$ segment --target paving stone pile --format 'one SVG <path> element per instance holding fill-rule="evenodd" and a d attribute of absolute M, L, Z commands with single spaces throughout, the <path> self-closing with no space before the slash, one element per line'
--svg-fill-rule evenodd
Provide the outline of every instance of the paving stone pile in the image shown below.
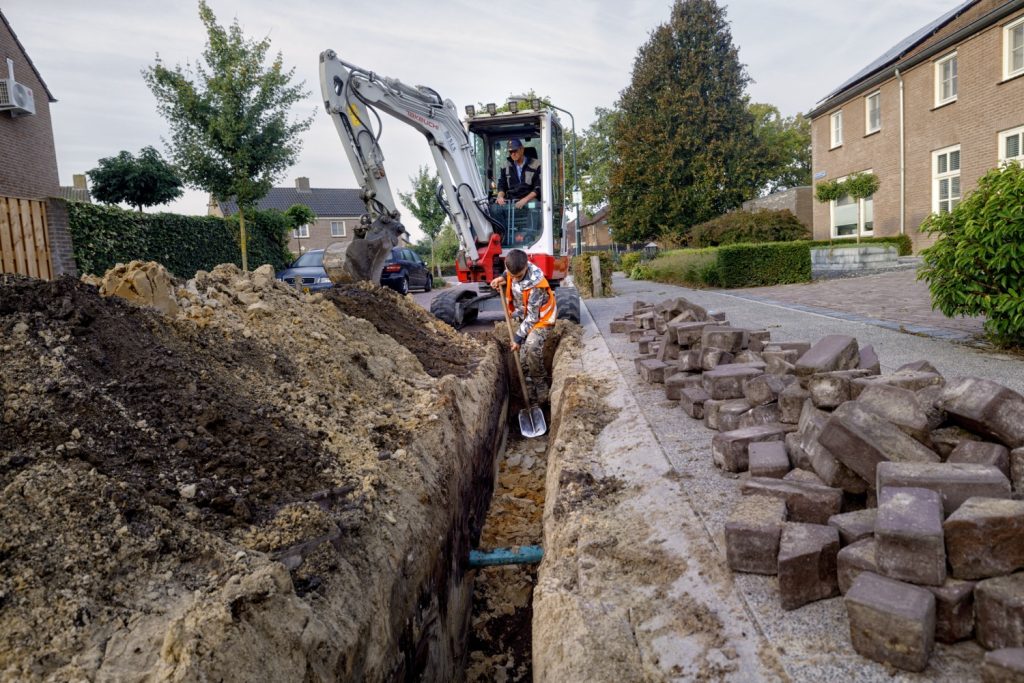
<path fill-rule="evenodd" d="M 983 662 L 984 680 L 1023 680 L 1024 661 L 1024 396 L 987 379 L 945 377 L 926 361 L 913 362 L 883 376 L 875 350 L 846 335 L 829 335 L 815 342 L 773 342 L 768 331 L 733 328 L 723 316 L 678 297 L 655 304 L 636 302 L 633 313 L 613 322 L 611 331 L 627 334 L 640 346 L 635 366 L 643 381 L 664 385 L 667 399 L 678 401 L 683 411 L 715 431 L 711 455 L 716 467 L 740 477 L 742 497 L 725 525 L 726 561 L 733 571 L 777 575 L 782 609 L 793 610 L 811 602 L 844 595 L 853 648 L 864 657 L 914 672 L 926 668 L 935 642 L 950 643 L 973 638 L 988 651 Z"/>

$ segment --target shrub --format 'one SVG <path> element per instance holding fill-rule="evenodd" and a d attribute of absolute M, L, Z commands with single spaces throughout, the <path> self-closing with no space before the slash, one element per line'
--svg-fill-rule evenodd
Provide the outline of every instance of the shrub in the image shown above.
<path fill-rule="evenodd" d="M 810 251 L 807 242 L 781 242 L 762 244 L 746 244 L 723 246 L 718 249 L 718 268 L 719 286 L 727 288 L 761 286 L 811 281 L 811 268 Z"/>
<path fill-rule="evenodd" d="M 706 222 L 693 226 L 690 231 L 689 243 L 691 247 L 707 247 L 727 244 L 775 242 L 808 239 L 811 235 L 809 229 L 800 222 L 790 210 L 774 210 L 762 209 L 755 211 L 735 211 Z"/>
<path fill-rule="evenodd" d="M 578 255 L 571 259 L 571 270 L 574 282 L 582 297 L 594 297 L 593 284 L 591 265 L 591 256 L 598 256 L 600 264 L 603 296 L 611 296 L 612 290 L 612 277 L 613 267 L 612 256 L 607 252 L 591 252 Z"/>
<path fill-rule="evenodd" d="M 649 280 L 653 279 L 653 274 L 649 265 L 642 263 L 638 263 L 630 270 L 629 277 L 634 280 Z"/>
<path fill-rule="evenodd" d="M 645 264 L 649 275 L 646 279 L 672 284 L 701 287 L 708 286 L 718 286 L 717 265 L 717 248 L 707 248 L 705 249 L 690 249 L 669 251 Z"/>
<path fill-rule="evenodd" d="M 641 262 L 643 256 L 643 252 L 639 251 L 622 254 L 620 258 L 620 269 L 626 273 L 631 273 L 632 269 Z"/>
<path fill-rule="evenodd" d="M 115 207 L 78 203 L 68 203 L 69 224 L 76 263 L 80 272 L 100 275 L 118 263 L 126 263 L 134 259 L 158 261 L 177 277 L 192 277 L 197 270 L 208 270 L 221 263 L 241 264 L 237 220 L 206 216 L 187 216 L 169 213 L 144 214 Z M 278 269 L 284 267 L 291 258 L 287 248 L 287 219 L 278 211 L 259 211 L 247 223 L 249 261 L 254 267 L 268 262 Z"/>
<path fill-rule="evenodd" d="M 924 263 L 917 277 L 928 282 L 933 306 L 948 316 L 986 316 L 985 329 L 992 341 L 1003 346 L 1024 346 L 1024 167 L 1014 162 L 1001 169 L 994 169 L 981 178 L 977 188 L 949 213 L 929 216 L 920 227 L 923 232 L 940 236 L 940 241 L 922 251 Z"/>

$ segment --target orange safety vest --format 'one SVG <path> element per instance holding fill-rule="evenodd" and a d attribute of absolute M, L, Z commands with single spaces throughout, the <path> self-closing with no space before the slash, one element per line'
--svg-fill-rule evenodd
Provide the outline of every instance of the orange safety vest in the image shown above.
<path fill-rule="evenodd" d="M 535 287 L 545 290 L 548 295 L 548 300 L 541 308 L 538 322 L 531 328 L 531 332 L 535 329 L 553 326 L 557 316 L 557 308 L 555 295 L 546 278 L 542 278 Z M 512 302 L 512 278 L 509 274 L 506 278 L 506 283 L 505 300 L 510 314 L 514 314 L 515 308 Z M 524 312 L 528 310 L 528 305 L 529 295 L 531 290 L 523 290 L 523 308 Z"/>

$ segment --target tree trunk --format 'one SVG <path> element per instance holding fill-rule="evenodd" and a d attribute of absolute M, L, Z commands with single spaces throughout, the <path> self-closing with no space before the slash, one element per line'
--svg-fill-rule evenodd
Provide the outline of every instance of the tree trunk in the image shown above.
<path fill-rule="evenodd" d="M 431 237 L 431 261 L 434 267 L 437 277 L 442 277 L 440 266 L 436 261 L 435 250 L 435 241 L 433 237 Z"/>
<path fill-rule="evenodd" d="M 239 210 L 240 241 L 242 268 L 243 272 L 248 272 L 247 255 L 247 243 L 245 221 L 243 208 L 240 205 Z"/>

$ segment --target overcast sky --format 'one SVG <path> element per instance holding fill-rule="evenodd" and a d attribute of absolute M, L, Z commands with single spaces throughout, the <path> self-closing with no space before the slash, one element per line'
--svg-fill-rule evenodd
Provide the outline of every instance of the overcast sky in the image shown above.
<path fill-rule="evenodd" d="M 430 86 L 461 109 L 465 104 L 506 100 L 509 94 L 534 90 L 575 115 L 577 131 L 592 123 L 595 107 L 611 107 L 629 82 L 635 55 L 654 27 L 668 20 L 670 0 L 512 2 L 503 4 L 450 0 L 435 2 L 396 0 L 314 2 L 310 0 L 207 0 L 222 26 L 237 17 L 248 37 L 267 37 L 311 93 L 296 114 L 316 114 L 298 162 L 276 185 L 292 185 L 296 176 L 308 176 L 313 187 L 357 187 L 335 129 L 321 107 L 317 55 L 329 47 L 345 60 L 404 82 Z M 195 2 L 176 0 L 1 0 L 4 13 L 58 102 L 51 106 L 61 184 L 70 185 L 72 175 L 94 168 L 99 158 L 152 145 L 166 154 L 167 123 L 156 113 L 155 100 L 139 74 L 159 56 L 168 66 L 198 59 L 206 41 Z M 753 81 L 748 90 L 754 101 L 773 103 L 785 116 L 803 112 L 902 38 L 961 3 L 957 0 L 735 0 L 726 4 L 733 37 Z M 418 166 L 432 163 L 425 140 L 402 123 L 385 116 L 382 143 L 392 187 L 407 193 Z M 207 196 L 197 190 L 165 208 L 183 213 L 206 213 Z"/>

